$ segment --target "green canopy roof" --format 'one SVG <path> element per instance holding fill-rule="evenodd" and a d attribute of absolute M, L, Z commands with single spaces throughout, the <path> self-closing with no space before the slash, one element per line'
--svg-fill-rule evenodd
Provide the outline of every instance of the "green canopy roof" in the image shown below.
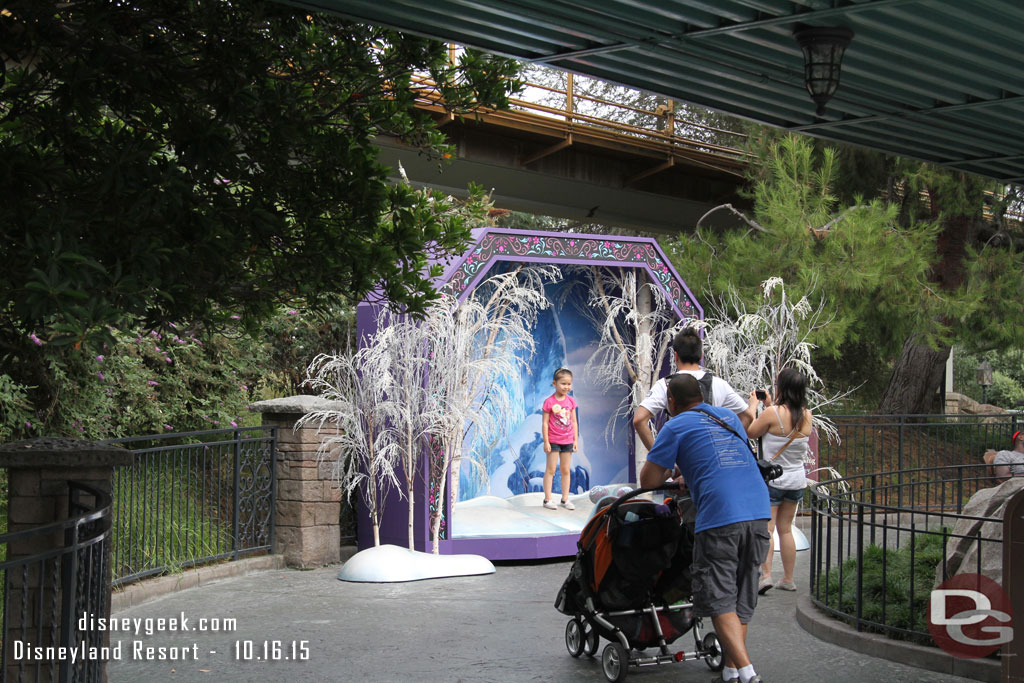
<path fill-rule="evenodd" d="M 543 63 L 793 131 L 869 147 L 1007 181 L 1024 181 L 1024 73 L 1021 48 L 1024 43 L 1024 0 L 318 0 L 296 4 L 529 61 Z M 820 118 L 804 86 L 803 55 L 792 34 L 798 25 L 850 28 L 855 34 L 842 61 L 841 84 Z"/>

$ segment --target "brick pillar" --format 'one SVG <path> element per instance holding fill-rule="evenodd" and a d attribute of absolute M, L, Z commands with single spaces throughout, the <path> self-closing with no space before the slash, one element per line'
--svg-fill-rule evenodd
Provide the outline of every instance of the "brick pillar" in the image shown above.
<path fill-rule="evenodd" d="M 333 483 L 330 463 L 319 463 L 318 451 L 322 438 L 314 426 L 294 430 L 296 422 L 307 413 L 330 408 L 332 403 L 314 396 L 296 396 L 257 402 L 250 409 L 262 413 L 263 426 L 278 426 L 277 486 L 274 552 L 283 554 L 288 566 L 303 568 L 317 567 L 340 562 L 340 518 L 342 491 Z"/>
<path fill-rule="evenodd" d="M 35 665 L 41 665 L 39 675 L 49 678 L 50 662 L 15 661 L 15 641 L 42 646 L 59 645 L 63 633 L 65 643 L 83 640 L 90 646 L 109 647 L 109 632 L 77 632 L 78 608 L 71 605 L 70 581 L 82 587 L 81 595 L 91 596 L 84 609 L 103 619 L 110 614 L 111 566 L 111 540 L 91 546 L 79 555 L 80 563 L 72 563 L 72 554 L 42 559 L 28 559 L 64 546 L 66 530 L 58 529 L 46 534 L 36 534 L 9 540 L 6 562 L 27 561 L 7 568 L 8 600 L 3 641 L 10 680 L 16 680 L 21 667 L 32 678 Z M 132 463 L 132 452 L 121 447 L 74 439 L 40 438 L 0 446 L 0 467 L 9 468 L 9 506 L 8 533 L 20 532 L 69 519 L 69 480 L 109 494 L 114 468 Z M 81 579 L 102 570 L 104 575 L 86 587 Z M 79 500 L 93 508 L 97 502 L 92 495 L 84 495 Z M 106 662 L 99 661 L 100 677 L 106 681 Z"/>

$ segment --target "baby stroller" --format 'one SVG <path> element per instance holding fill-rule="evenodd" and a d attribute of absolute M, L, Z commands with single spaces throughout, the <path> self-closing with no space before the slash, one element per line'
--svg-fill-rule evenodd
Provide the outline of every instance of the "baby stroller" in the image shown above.
<path fill-rule="evenodd" d="M 581 533 L 576 559 L 555 601 L 555 608 L 571 617 L 565 629 L 566 648 L 572 657 L 596 655 L 601 637 L 610 641 L 601 653 L 602 668 L 607 680 L 616 683 L 625 679 L 631 666 L 639 667 L 702 659 L 714 671 L 720 671 L 725 664 L 718 637 L 712 630 L 702 635 L 702 620 L 694 616 L 690 593 L 690 565 L 692 561 L 694 507 L 689 497 L 668 498 L 661 504 L 635 497 L 647 492 L 678 490 L 678 484 L 669 483 L 661 487 L 635 490 L 619 498 L 605 498 L 597 504 L 596 511 Z M 694 650 L 671 652 L 668 646 L 692 628 L 694 636 Z M 657 653 L 645 653 L 644 649 L 657 647 Z"/>

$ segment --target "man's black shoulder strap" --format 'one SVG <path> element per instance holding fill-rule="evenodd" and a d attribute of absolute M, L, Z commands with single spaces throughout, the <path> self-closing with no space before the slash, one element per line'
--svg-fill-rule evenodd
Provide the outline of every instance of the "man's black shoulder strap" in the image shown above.
<path fill-rule="evenodd" d="M 712 383 L 714 375 L 709 371 L 705 370 L 705 374 L 701 378 L 697 380 L 700 386 L 704 401 L 709 404 L 714 405 L 712 400 L 713 398 Z"/>

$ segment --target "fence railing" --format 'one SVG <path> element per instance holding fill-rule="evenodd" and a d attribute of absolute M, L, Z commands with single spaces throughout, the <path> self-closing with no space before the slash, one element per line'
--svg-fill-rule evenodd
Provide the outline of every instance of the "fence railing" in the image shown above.
<path fill-rule="evenodd" d="M 103 646 L 104 633 L 94 629 L 78 630 L 78 618 L 85 613 L 105 620 L 109 609 L 108 558 L 111 539 L 111 499 L 107 494 L 84 484 L 69 481 L 68 520 L 2 534 L 0 540 L 5 559 L 0 565 L 3 589 L 3 635 L 0 680 L 71 681 L 102 681 L 105 663 L 102 658 L 36 656 L 34 648 L 61 647 L 82 652 Z"/>
<path fill-rule="evenodd" d="M 934 644 L 927 627 L 928 600 L 933 587 L 947 578 L 951 549 L 961 540 L 975 546 L 964 555 L 963 571 L 982 574 L 982 557 L 989 556 L 995 543 L 1001 556 L 1002 520 L 962 514 L 964 505 L 976 491 L 994 485 L 984 464 L 965 464 L 902 470 L 888 470 L 846 477 L 811 486 L 811 600 L 822 610 L 853 625 L 858 630 L 869 630 L 924 644 Z M 962 521 L 972 522 L 956 530 Z"/>
<path fill-rule="evenodd" d="M 993 415 L 837 415 L 829 417 L 836 425 L 840 437 L 837 444 L 822 439 L 818 447 L 818 467 L 832 467 L 846 476 L 874 472 L 900 472 L 905 470 L 953 465 L 980 463 L 986 449 L 1010 449 L 1010 435 L 1020 429 L 1024 416 L 1008 413 Z"/>
<path fill-rule="evenodd" d="M 233 559 L 272 548 L 274 533 L 276 427 L 253 427 L 116 439 L 110 441 L 133 449 L 134 464 L 116 469 L 112 483 L 113 511 L 113 573 L 115 586 L 160 573 L 224 559 Z"/>
<path fill-rule="evenodd" d="M 536 121 L 546 121 L 556 125 L 564 133 L 585 133 L 609 141 L 628 141 L 630 145 L 672 155 L 684 155 L 688 152 L 700 152 L 718 157 L 729 171 L 742 174 L 742 168 L 752 160 L 752 154 L 743 149 L 747 135 L 743 133 L 716 128 L 678 115 L 673 101 L 667 100 L 654 109 L 636 107 L 582 92 L 575 84 L 573 74 L 568 74 L 565 86 L 559 87 L 524 80 L 520 97 L 509 98 L 510 109 L 505 114 L 519 113 L 528 115 Z M 441 103 L 436 83 L 425 75 L 415 75 L 412 80 L 419 105 L 430 107 Z M 729 140 L 726 144 L 712 142 L 711 138 Z M 492 111 L 481 107 L 477 114 Z"/>

